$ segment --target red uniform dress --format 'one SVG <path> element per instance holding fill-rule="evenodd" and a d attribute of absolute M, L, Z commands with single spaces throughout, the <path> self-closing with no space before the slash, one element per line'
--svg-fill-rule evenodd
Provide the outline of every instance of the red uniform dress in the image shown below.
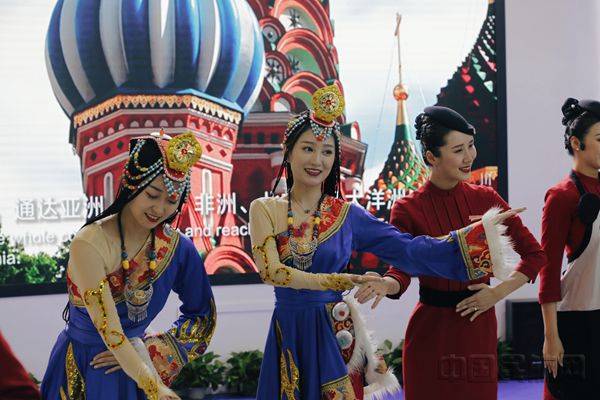
<path fill-rule="evenodd" d="M 483 313 L 473 323 L 455 311 L 455 304 L 472 294 L 467 289 L 468 284 L 489 283 L 489 276 L 466 283 L 429 277 L 420 277 L 420 299 L 410 319 L 405 337 L 403 356 L 403 371 L 405 395 L 407 400 L 426 400 L 448 398 L 466 400 L 488 400 L 497 398 L 497 323 L 494 308 Z M 471 223 L 469 216 L 480 216 L 492 207 L 509 208 L 507 204 L 493 189 L 461 182 L 450 191 L 441 190 L 428 181 L 422 188 L 394 203 L 390 222 L 401 230 L 416 235 L 444 236 L 454 229 L 465 227 Z M 541 247 L 519 218 L 515 217 L 507 221 L 508 231 L 521 258 L 517 269 L 533 281 L 546 259 Z M 391 269 L 385 274 L 398 280 L 401 286 L 400 294 L 404 292 L 410 283 L 410 277 Z"/>
<path fill-rule="evenodd" d="M 0 371 L 0 399 L 5 400 L 32 400 L 40 398 L 40 394 L 38 389 L 34 382 L 30 379 L 26 371 L 14 354 L 1 333 L 0 334 Z"/>
<path fill-rule="evenodd" d="M 570 375 L 560 368 L 557 380 L 547 377 L 543 399 L 564 399 L 597 398 L 600 382 L 600 368 L 598 364 L 600 353 L 598 342 L 600 329 L 600 283 L 589 274 L 597 274 L 600 268 L 598 254 L 598 227 L 600 218 L 596 219 L 592 231 L 586 239 L 586 226 L 580 221 L 577 211 L 577 206 L 581 195 L 572 178 L 568 176 L 549 190 L 546 195 L 542 221 L 542 245 L 548 257 L 548 263 L 540 272 L 539 303 L 558 302 L 558 328 L 565 352 L 564 365 L 572 372 L 577 372 L 576 359 L 570 355 L 584 354 L 586 361 L 585 368 L 587 379 L 579 380 L 577 374 Z M 600 195 L 600 180 L 575 173 L 586 192 Z M 566 273 L 561 275 L 562 261 L 565 250 L 569 263 Z"/>

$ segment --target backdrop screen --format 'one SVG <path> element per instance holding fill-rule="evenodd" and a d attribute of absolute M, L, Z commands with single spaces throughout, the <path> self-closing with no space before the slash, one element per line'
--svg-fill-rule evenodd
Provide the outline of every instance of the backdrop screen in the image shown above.
<path fill-rule="evenodd" d="M 174 6 L 162 22 L 153 20 L 151 11 L 123 7 L 121 18 L 106 18 L 106 10 L 71 10 L 52 0 L 0 3 L 0 40 L 4 55 L 0 70 L 2 89 L 0 143 L 0 297 L 64 292 L 70 240 L 87 219 L 104 210 L 115 198 L 130 138 L 163 129 L 170 134 L 192 131 L 205 151 L 192 176 L 192 193 L 176 226 L 194 241 L 214 284 L 250 283 L 260 281 L 251 254 L 248 226 L 249 203 L 270 191 L 282 161 L 281 140 L 290 116 L 307 108 L 315 88 L 336 82 L 345 94 L 346 108 L 342 118 L 342 191 L 345 199 L 367 208 L 378 217 L 387 220 L 393 201 L 419 188 L 429 176 L 413 129 L 414 117 L 429 105 L 447 105 L 464 115 L 477 129 L 476 142 L 478 154 L 470 181 L 494 187 L 506 196 L 506 142 L 503 79 L 503 3 L 483 0 L 380 0 L 375 7 L 360 0 L 238 0 L 229 11 L 212 12 L 199 3 L 195 22 L 183 6 Z M 372 255 L 354 254 L 348 268 L 357 272 L 385 266 Z M 164 36 L 153 34 L 154 24 L 162 24 Z M 148 34 L 133 29 L 135 22 L 148 29 Z M 216 18 L 212 31 L 202 22 Z M 113 51 L 120 42 L 122 52 Z M 189 72 L 195 79 L 183 78 Z"/>

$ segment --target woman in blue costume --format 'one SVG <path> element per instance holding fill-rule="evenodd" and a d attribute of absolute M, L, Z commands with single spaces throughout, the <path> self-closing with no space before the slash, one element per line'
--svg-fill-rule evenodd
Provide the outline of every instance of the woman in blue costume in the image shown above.
<path fill-rule="evenodd" d="M 67 324 L 59 336 L 50 356 L 49 364 L 42 383 L 42 398 L 56 400 L 139 399 L 162 400 L 179 398 L 168 387 L 184 365 L 204 352 L 213 334 L 216 316 L 213 296 L 202 261 L 192 242 L 168 225 L 180 211 L 190 191 L 190 170 L 201 155 L 201 148 L 192 133 L 187 133 L 171 138 L 161 133 L 131 140 L 130 153 L 115 202 L 98 217 L 86 224 L 76 235 L 71 244 L 67 278 L 69 297 L 66 316 Z M 177 292 L 182 302 L 181 315 L 167 332 L 149 335 L 144 332 L 163 307 L 171 290 Z"/>
<path fill-rule="evenodd" d="M 287 193 L 280 197 L 270 197 L 254 200 L 250 208 L 250 226 L 253 253 L 263 281 L 275 287 L 275 307 L 265 349 L 257 396 L 259 400 L 363 399 L 398 385 L 381 359 L 374 351 L 362 319 L 348 296 L 342 298 L 342 293 L 362 283 L 381 278 L 372 276 L 358 276 L 344 273 L 352 251 L 369 251 L 410 275 L 429 275 L 465 281 L 503 264 L 501 222 L 516 213 L 492 211 L 481 222 L 453 232 L 445 238 L 417 237 L 401 233 L 394 227 L 378 220 L 359 206 L 345 202 L 339 198 L 341 141 L 339 127 L 335 121 L 341 115 L 344 101 L 336 85 L 316 90 L 312 100 L 312 109 L 301 113 L 289 122 L 284 139 L 284 158 L 275 188 L 285 169 Z"/>

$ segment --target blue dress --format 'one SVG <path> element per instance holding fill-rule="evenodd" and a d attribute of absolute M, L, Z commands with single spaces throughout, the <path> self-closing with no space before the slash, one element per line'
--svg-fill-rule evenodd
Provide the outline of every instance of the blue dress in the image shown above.
<path fill-rule="evenodd" d="M 140 338 L 144 343 L 154 366 L 165 384 L 169 385 L 186 363 L 202 354 L 210 341 L 215 327 L 216 317 L 214 299 L 202 261 L 196 249 L 190 240 L 166 224 L 156 231 L 157 273 L 153 286 L 153 295 L 149 305 L 147 318 L 137 324 L 129 320 L 123 293 L 123 269 L 119 268 L 107 277 L 125 335 L 129 338 Z M 48 366 L 41 385 L 42 398 L 50 400 L 63 399 L 73 400 L 146 399 L 145 395 L 137 386 L 136 382 L 121 370 L 105 375 L 106 368 L 95 369 L 89 365 L 95 355 L 107 350 L 82 301 L 82 294 L 68 278 L 70 319 L 64 330 L 60 333 L 51 353 Z M 180 308 L 181 315 L 168 332 L 145 336 L 145 330 L 163 308 L 171 290 L 177 292 L 183 304 Z M 147 244 L 130 262 L 130 282 L 136 282 L 138 288 L 148 284 Z"/>
<path fill-rule="evenodd" d="M 276 301 L 268 336 L 260 375 L 257 400 L 297 400 L 340 399 L 349 400 L 362 398 L 361 389 L 355 390 L 350 379 L 347 364 L 337 335 L 336 320 L 331 308 L 342 300 L 342 293 L 334 290 L 318 291 L 285 287 L 274 287 Z M 491 267 L 484 229 L 480 226 L 470 226 L 440 239 L 435 239 L 427 236 L 413 237 L 375 218 L 361 207 L 327 196 L 322 205 L 322 221 L 319 228 L 319 244 L 313 256 L 312 264 L 307 273 L 339 273 L 345 270 L 353 251 L 373 253 L 396 268 L 414 276 L 429 275 L 464 281 L 469 280 L 469 276 L 480 274 Z M 288 266 L 292 265 L 287 231 L 275 235 L 280 261 Z"/>

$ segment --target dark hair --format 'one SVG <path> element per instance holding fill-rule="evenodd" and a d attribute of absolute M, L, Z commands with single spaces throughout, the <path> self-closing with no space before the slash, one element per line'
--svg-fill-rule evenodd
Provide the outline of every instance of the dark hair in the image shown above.
<path fill-rule="evenodd" d="M 307 117 L 300 123 L 294 125 L 286 130 L 284 137 L 285 150 L 283 160 L 270 194 L 274 195 L 276 189 L 282 177 L 284 170 L 286 174 L 286 185 L 288 193 L 293 185 L 293 175 L 289 161 L 289 155 L 293 149 L 299 138 L 304 132 L 311 128 L 308 109 L 295 118 Z M 338 136 L 338 132 L 331 134 L 334 140 L 335 154 L 334 163 L 330 172 L 323 184 L 323 193 L 335 197 L 341 197 L 340 188 L 341 144 Z"/>
<path fill-rule="evenodd" d="M 564 140 L 565 147 L 570 155 L 574 154 L 573 149 L 571 145 L 570 138 L 575 137 L 579 139 L 580 143 L 580 149 L 585 151 L 584 139 L 588 132 L 591 126 L 600 121 L 596 115 L 584 109 L 579 104 L 579 100 L 572 98 L 567 98 L 562 107 L 561 110 L 563 114 L 562 123 L 565 127 Z"/>
<path fill-rule="evenodd" d="M 420 113 L 415 120 L 416 137 L 421 143 L 421 149 L 424 162 L 429 166 L 431 166 L 426 156 L 427 151 L 430 151 L 434 156 L 439 157 L 440 155 L 440 148 L 446 144 L 445 138 L 447 134 L 451 132 L 452 130 L 425 113 Z M 473 136 L 473 134 L 462 132 L 468 135 Z"/>
<path fill-rule="evenodd" d="M 95 222 L 115 214 L 121 212 L 126 205 L 140 194 L 150 184 L 152 180 L 145 182 L 143 177 L 139 182 L 131 181 L 129 183 L 135 185 L 142 184 L 135 191 L 124 186 L 122 180 L 120 182 L 116 197 L 113 203 L 98 215 L 94 216 L 86 221 L 82 228 Z M 155 140 L 146 140 L 139 151 L 137 160 L 138 166 L 145 167 L 149 167 L 161 158 L 162 154 Z M 181 210 L 186 201 L 188 188 L 182 194 L 176 211 L 163 222 L 170 223 L 174 220 Z M 129 162 L 124 166 L 129 172 L 132 177 L 141 174 L 134 162 Z M 68 302 L 62 313 L 62 318 L 66 323 L 69 319 L 69 304 Z M 134 147 L 136 139 L 133 139 L 130 144 L 130 149 Z"/>

